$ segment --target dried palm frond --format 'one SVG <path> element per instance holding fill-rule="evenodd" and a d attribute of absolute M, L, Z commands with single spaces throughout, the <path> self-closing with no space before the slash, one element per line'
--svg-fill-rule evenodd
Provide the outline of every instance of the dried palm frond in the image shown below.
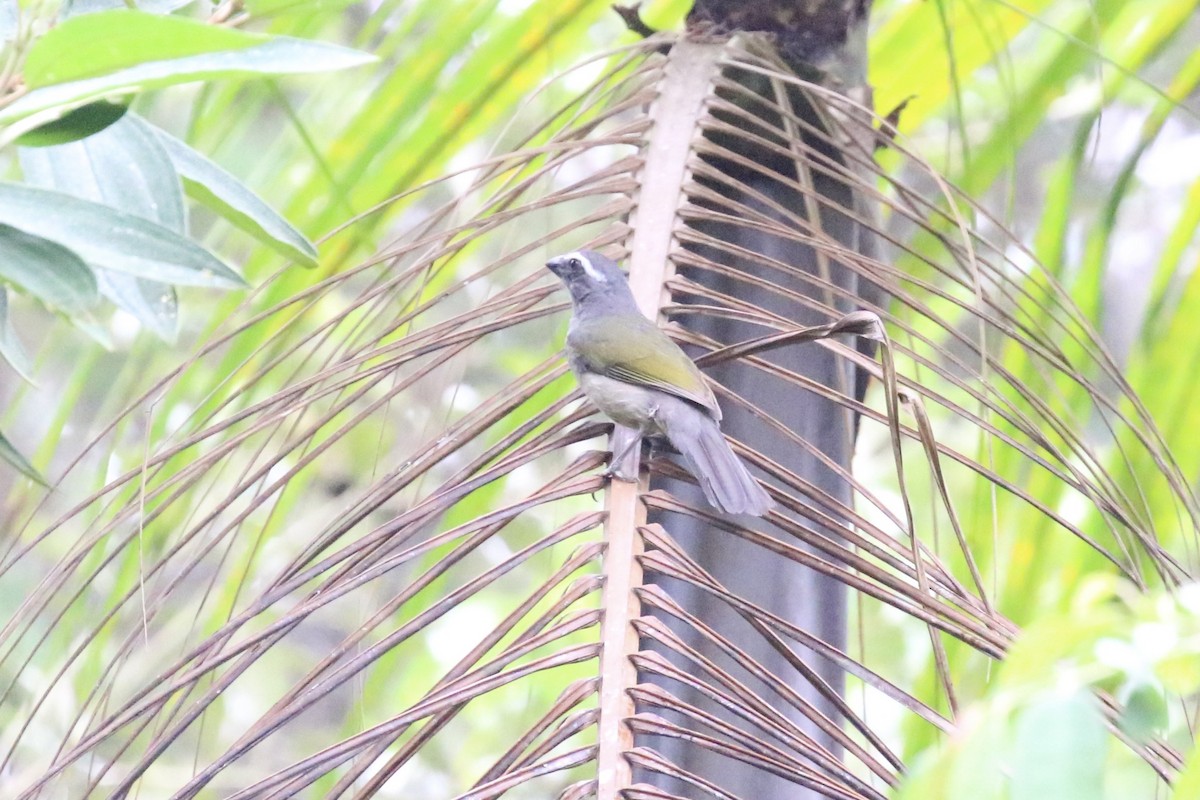
<path fill-rule="evenodd" d="M 393 785 L 431 797 L 671 795 L 642 781 L 664 774 L 703 796 L 730 797 L 717 781 L 663 755 L 656 743 L 672 740 L 834 798 L 882 798 L 904 769 L 888 717 L 951 732 L 957 698 L 973 686 L 970 666 L 1003 657 L 1021 622 L 1005 616 L 1011 592 L 1037 592 L 1036 571 L 1004 551 L 1024 526 L 1042 532 L 1041 571 L 1082 547 L 1139 586 L 1173 585 L 1187 574 L 1180 554 L 1195 532 L 1199 508 L 1150 420 L 1081 314 L 1023 247 L 909 152 L 902 180 L 875 169 L 876 117 L 848 98 L 792 74 L 752 39 L 679 43 L 664 57 L 661 38 L 605 57 L 599 78 L 514 150 L 407 193 L 411 224 L 376 258 L 226 328 L 125 412 L 79 464 L 132 441 L 145 456 L 70 509 L 50 494 L 0 564 L 0 580 L 23 598 L 2 621 L 0 781 L 8 796 L 153 796 L 370 797 Z M 655 453 L 641 485 L 605 482 L 606 426 L 580 400 L 558 356 L 566 311 L 544 259 L 584 245 L 624 257 L 643 308 L 682 323 L 671 328 L 708 366 L 736 364 L 762 379 L 717 392 L 758 428 L 729 429 L 780 505 L 761 526 L 712 514 L 686 487 L 691 478 L 668 457 Z M 823 634 L 767 608 L 702 565 L 672 526 L 681 519 L 741 551 L 800 566 L 847 588 L 863 608 L 892 608 L 906 630 L 925 631 L 941 685 L 934 693 L 904 685 Z M 838 457 L 777 415 L 778 404 L 837 409 L 829 434 L 847 445 Z M 800 274 L 782 254 L 745 249 L 728 230 L 759 233 L 810 252 L 815 269 Z M 828 382 L 792 369 L 781 355 L 808 349 L 833 364 Z M 752 341 L 726 348 L 689 321 L 727 320 Z M 1162 744 L 1131 745 L 1163 776 L 1178 768 L 1178 757 Z M 191 403 L 188 419 L 154 419 L 163 397 Z M 860 451 L 873 478 L 846 469 L 856 425 Z M 844 681 L 871 699 L 872 715 L 845 700 Z M 872 375 L 878 388 L 863 397 L 857 375 Z M 746 286 L 780 306 L 746 302 Z M 879 340 L 878 358 L 853 339 Z M 196 375 L 219 376 L 195 395 Z M 834 479 L 815 481 L 805 462 Z M 951 661 L 959 646 L 979 655 Z"/>

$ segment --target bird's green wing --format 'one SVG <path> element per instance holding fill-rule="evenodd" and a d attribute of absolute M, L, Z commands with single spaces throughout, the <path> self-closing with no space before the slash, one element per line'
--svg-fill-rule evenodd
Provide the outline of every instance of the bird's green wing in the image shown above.
<path fill-rule="evenodd" d="M 679 347 L 650 321 L 640 317 L 635 320 L 598 319 L 577 324 L 567 342 L 583 356 L 592 369 L 611 378 L 632 384 L 650 387 L 675 395 L 708 409 L 716 420 L 720 421 L 721 413 L 715 397 L 698 368 Z"/>

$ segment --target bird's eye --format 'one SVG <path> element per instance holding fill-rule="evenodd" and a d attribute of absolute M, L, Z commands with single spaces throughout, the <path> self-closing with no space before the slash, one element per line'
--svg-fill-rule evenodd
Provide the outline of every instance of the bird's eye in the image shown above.
<path fill-rule="evenodd" d="M 581 261 L 577 258 L 571 258 L 568 262 L 568 266 L 574 269 L 578 269 L 582 267 Z"/>

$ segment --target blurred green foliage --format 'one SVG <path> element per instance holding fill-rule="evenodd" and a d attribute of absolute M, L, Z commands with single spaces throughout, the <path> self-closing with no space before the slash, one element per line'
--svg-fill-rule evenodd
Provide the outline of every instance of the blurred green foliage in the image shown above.
<path fill-rule="evenodd" d="M 6 81 L 26 73 L 27 91 L 8 97 L 0 115 L 8 191 L 55 191 L 111 211 L 110 222 L 138 215 L 160 235 L 193 244 L 256 289 L 185 289 L 180 307 L 173 280 L 94 261 L 47 234 L 0 227 L 0 251 L 22 253 L 23 270 L 0 261 L 0 422 L 19 447 L 0 436 L 0 456 L 16 468 L 0 475 L 10 544 L 27 519 L 33 529 L 140 461 L 145 450 L 227 403 L 235 409 L 269 396 L 269 385 L 229 399 L 218 391 L 288 351 L 269 334 L 321 329 L 336 303 L 318 298 L 287 315 L 265 317 L 206 362 L 189 364 L 143 419 L 122 422 L 70 472 L 76 456 L 126 406 L 229 320 L 249 320 L 374 256 L 401 225 L 451 197 L 444 187 L 414 200 L 405 194 L 423 182 L 502 150 L 593 78 L 595 69 L 534 91 L 584 56 L 630 39 L 604 0 L 388 0 L 370 5 L 343 0 L 252 0 L 243 6 L 164 3 L 140 12 L 92 9 L 51 30 L 52 4 L 0 5 Z M 881 115 L 914 94 L 899 123 L 899 140 L 990 207 L 1074 295 L 1091 325 L 1119 345 L 1126 377 L 1150 411 L 1193 487 L 1200 478 L 1200 405 L 1193 400 L 1200 353 L 1200 167 L 1181 157 L 1167 176 L 1146 166 L 1197 134 L 1196 3 L 1171 0 L 879 1 L 874 9 L 869 80 Z M 1105 691 L 1127 707 L 1114 723 L 1137 742 L 1154 732 L 1190 753 L 1174 796 L 1200 797 L 1200 767 L 1181 710 L 1198 690 L 1196 592 L 1137 594 L 1093 551 L 1057 533 L 1044 512 L 964 470 L 949 475 L 973 549 L 999 612 L 1027 629 L 1002 668 L 963 645 L 949 645 L 950 668 L 960 687 L 961 739 L 881 715 L 878 726 L 918 763 L 904 797 L 1043 798 L 1153 796 L 1155 778 L 1107 728 L 1095 691 Z M 248 580 L 301 545 L 320 515 L 344 504 L 334 488 L 388 460 L 390 447 L 450 414 L 458 395 L 448 391 L 403 414 L 404 432 L 360 430 L 296 479 L 269 514 L 254 518 L 258 538 L 230 550 L 229 559 Z M 861 598 L 858 657 L 933 704 L 940 693 L 924 627 Z M 972 428 L 941 419 L 938 431 L 1098 538 L 1111 535 L 1070 488 L 1030 469 L 1016 450 L 984 451 Z M 430 672 L 449 650 L 433 641 L 390 654 L 364 678 L 358 713 L 369 716 L 380 698 L 416 691 L 396 675 Z M 445 380 L 469 391 L 490 389 L 530 366 L 541 353 L 516 337 L 513 351 L 479 357 L 477 373 Z M 1195 569 L 1191 532 L 1160 487 L 1142 497 L 1168 548 Z M 1082 407 L 1077 386 L 1044 379 L 1023 353 L 1010 352 L 1003 363 L 1065 412 Z M 1160 468 L 1108 446 L 1096 458 L 1128 496 L 1140 496 L 1136 478 Z M 238 607 L 241 582 L 215 586 L 211 605 L 193 624 L 213 630 Z M 1135 284 L 1150 287 L 1144 302 L 1111 287 L 1113 273 L 1132 269 L 1124 241 L 1149 227 L 1156 235 L 1138 240 Z M 859 475 L 885 492 L 894 488 L 885 449 L 867 439 Z M 127 550 L 115 581 L 94 588 L 110 598 L 137 586 L 139 560 Z M 688 3 L 649 3 L 642 16 L 655 28 L 678 25 Z M 162 550 L 188 512 L 177 508 L 145 536 L 147 551 Z M 504 719 L 538 703 L 518 691 L 490 700 L 488 712 Z M 450 780 L 458 753 L 440 751 L 428 761 L 425 781 Z M 82 697 L 106 664 L 99 647 L 73 676 Z M 494 617 L 490 597 L 464 605 L 462 625 L 485 627 Z M 101 180 L 73 186 L 55 163 L 88 163 Z M 62 621 L 60 649 L 94 612 L 85 602 Z M 378 597 L 321 623 L 352 628 Z M 497 483 L 456 514 L 479 514 L 505 488 Z M 115 92 L 134 112 L 123 116 L 95 103 Z M 945 537 L 932 546 L 954 569 L 965 569 Z M 92 337 L 50 323 L 42 308 L 53 309 Z M 33 483 L 43 475 L 58 487 L 50 496 Z M 256 693 L 241 691 L 230 701 L 251 707 Z M 454 276 L 444 274 L 423 290 L 432 295 Z M 180 454 L 164 473 L 185 468 L 192 456 Z M 14 606 L 34 584 L 7 590 Z M 931 502 L 920 530 L 938 526 Z M 350 713 L 335 722 L 351 730 L 361 720 Z M 123 40 L 130 20 L 145 37 Z M 98 294 L 122 310 L 99 312 Z M 38 264 L 57 264 L 53 282 Z M 90 44 L 123 41 L 120 50 Z M 323 73 L 276 80 L 297 71 Z"/>

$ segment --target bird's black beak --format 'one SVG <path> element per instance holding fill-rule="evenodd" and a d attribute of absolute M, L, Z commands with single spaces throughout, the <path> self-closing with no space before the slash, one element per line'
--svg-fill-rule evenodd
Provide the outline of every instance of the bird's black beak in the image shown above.
<path fill-rule="evenodd" d="M 563 273 L 561 271 L 564 265 L 564 257 L 560 256 L 551 259 L 546 262 L 546 267 L 557 276 L 561 278 Z"/>

